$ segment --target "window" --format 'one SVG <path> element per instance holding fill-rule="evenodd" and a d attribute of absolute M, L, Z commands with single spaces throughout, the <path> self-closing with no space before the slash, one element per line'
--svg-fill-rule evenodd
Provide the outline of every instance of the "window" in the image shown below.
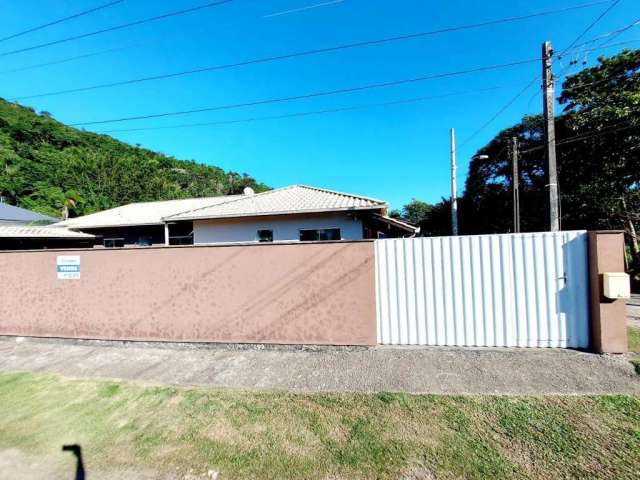
<path fill-rule="evenodd" d="M 103 240 L 103 244 L 105 248 L 119 248 L 124 247 L 124 238 L 106 238 Z"/>
<path fill-rule="evenodd" d="M 273 242 L 273 230 L 264 229 L 262 230 L 258 230 L 257 232 L 257 236 L 258 242 Z"/>
<path fill-rule="evenodd" d="M 138 237 L 138 239 L 136 242 L 136 246 L 142 247 L 147 246 L 151 246 L 152 244 L 152 237 L 144 236 L 140 236 L 142 237 Z"/>
<path fill-rule="evenodd" d="M 193 234 L 189 234 L 191 235 L 177 236 L 170 236 L 169 239 L 169 244 L 172 245 L 192 245 L 194 244 L 193 239 Z"/>
<path fill-rule="evenodd" d="M 339 228 L 330 228 L 328 229 L 318 229 L 300 230 L 300 241 L 318 241 L 337 240 L 341 240 L 341 232 Z"/>

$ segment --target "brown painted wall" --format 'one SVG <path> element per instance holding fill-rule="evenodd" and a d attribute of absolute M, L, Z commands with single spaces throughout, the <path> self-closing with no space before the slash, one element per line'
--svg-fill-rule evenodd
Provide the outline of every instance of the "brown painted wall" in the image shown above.
<path fill-rule="evenodd" d="M 613 300 L 605 298 L 603 292 L 603 272 L 624 272 L 624 238 L 623 233 L 610 231 L 590 231 L 589 236 L 589 255 L 592 339 L 593 345 L 595 350 L 602 353 L 623 353 L 628 351 L 628 343 L 626 325 L 626 303 L 624 299 Z"/>
<path fill-rule="evenodd" d="M 101 339 L 302 344 L 372 345 L 376 343 L 374 255 L 372 242 L 338 242 L 330 243 L 265 245 L 111 249 L 62 251 L 0 252 L 0 334 L 10 335 Z M 81 255 L 81 280 L 57 280 L 56 255 Z"/>

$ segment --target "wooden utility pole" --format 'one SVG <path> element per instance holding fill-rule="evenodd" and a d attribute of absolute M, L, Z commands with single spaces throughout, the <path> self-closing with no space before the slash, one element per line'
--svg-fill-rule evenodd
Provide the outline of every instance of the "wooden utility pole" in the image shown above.
<path fill-rule="evenodd" d="M 450 143 L 451 147 L 450 151 L 451 165 L 451 206 L 452 228 L 452 235 L 458 235 L 458 223 L 457 200 L 457 186 L 456 169 L 457 171 L 456 158 L 455 133 L 454 128 L 451 128 L 450 135 Z"/>
<path fill-rule="evenodd" d="M 547 160 L 547 186 L 549 190 L 550 214 L 550 231 L 560 231 L 557 172 L 556 158 L 554 104 L 555 100 L 554 87 L 554 80 L 552 70 L 552 58 L 553 52 L 551 43 L 547 41 L 542 45 L 543 102 L 545 141 L 545 148 Z"/>
<path fill-rule="evenodd" d="M 518 141 L 517 137 L 512 137 L 512 146 L 511 150 L 512 166 L 512 178 L 513 200 L 513 211 L 514 233 L 520 233 L 520 215 L 519 192 L 519 186 L 518 147 Z"/>

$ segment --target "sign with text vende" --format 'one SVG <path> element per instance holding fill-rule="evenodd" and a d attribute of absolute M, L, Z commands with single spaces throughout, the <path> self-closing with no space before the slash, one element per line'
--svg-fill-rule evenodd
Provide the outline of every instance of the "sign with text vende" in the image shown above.
<path fill-rule="evenodd" d="M 57 270 L 57 278 L 63 280 L 76 279 L 80 279 L 80 255 L 64 255 L 62 256 L 57 256 L 56 268 Z"/>

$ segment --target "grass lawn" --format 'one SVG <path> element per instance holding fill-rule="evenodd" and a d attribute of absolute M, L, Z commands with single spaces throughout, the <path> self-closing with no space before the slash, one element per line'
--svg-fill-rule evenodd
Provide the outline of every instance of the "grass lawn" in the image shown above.
<path fill-rule="evenodd" d="M 633 352 L 637 354 L 631 360 L 631 361 L 635 368 L 637 373 L 640 374 L 640 328 L 632 327 L 627 327 L 628 339 L 628 346 L 629 352 Z"/>
<path fill-rule="evenodd" d="M 638 478 L 640 464 L 640 399 L 626 396 L 566 397 L 468 397 L 396 394 L 316 394 L 256 393 L 198 388 L 167 388 L 101 381 L 72 380 L 50 375 L 0 374 L 0 453 L 9 451 L 39 462 L 69 462 L 70 454 L 59 452 L 63 443 L 81 444 L 89 478 L 136 478 L 153 473 L 145 478 L 182 478 L 186 475 L 205 475 L 210 468 L 220 472 L 220 478 L 326 478 L 399 478 L 416 479 L 443 478 Z"/>
<path fill-rule="evenodd" d="M 632 327 L 627 327 L 628 339 L 628 347 L 630 352 L 640 353 L 640 328 Z"/>

